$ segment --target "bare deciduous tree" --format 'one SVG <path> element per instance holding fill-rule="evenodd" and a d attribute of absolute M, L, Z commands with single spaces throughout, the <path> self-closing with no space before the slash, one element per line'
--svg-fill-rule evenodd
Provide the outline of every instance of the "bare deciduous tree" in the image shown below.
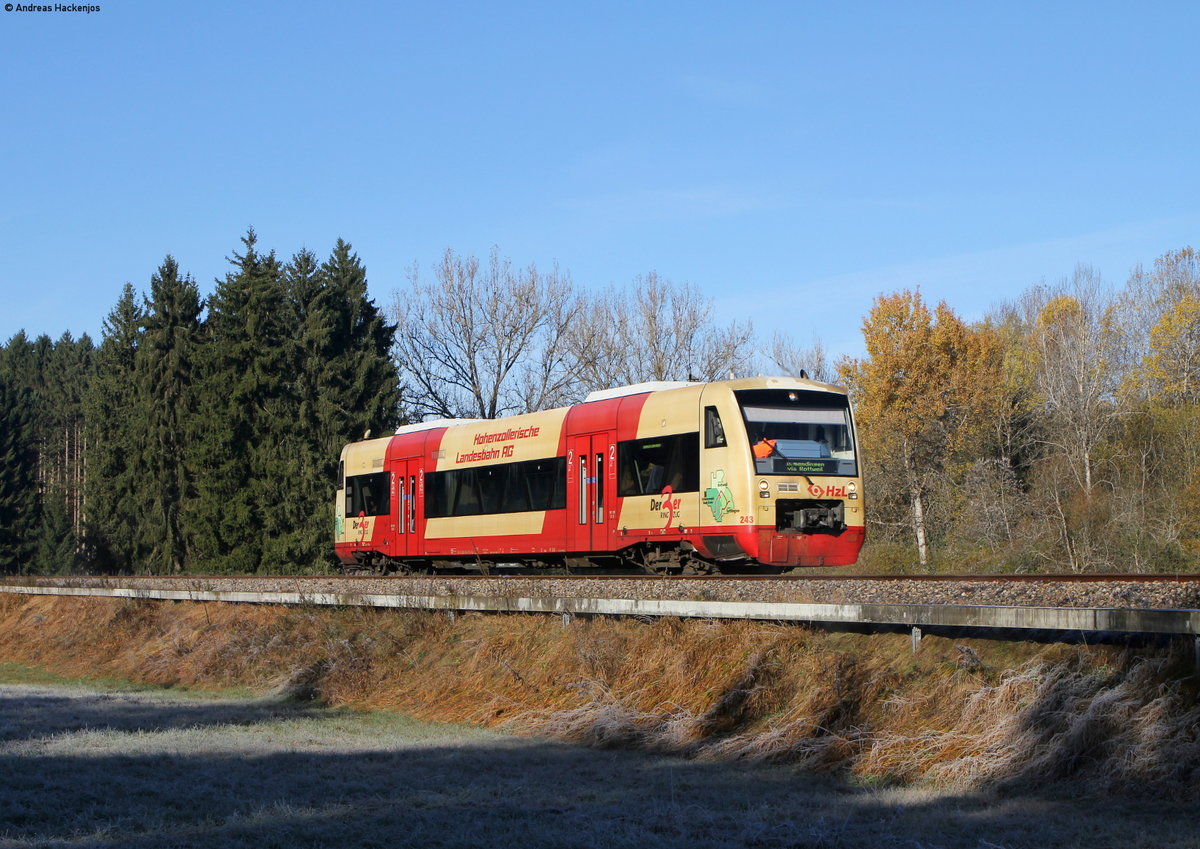
<path fill-rule="evenodd" d="M 1124 289 L 1114 300 L 1114 315 L 1118 320 L 1114 322 L 1113 331 L 1120 334 L 1120 352 L 1125 356 L 1121 363 L 1128 370 L 1135 370 L 1150 349 L 1150 330 L 1158 325 L 1164 316 L 1184 300 L 1200 296 L 1200 256 L 1193 248 L 1183 248 L 1163 255 L 1156 259 L 1152 270 L 1147 270 L 1139 265 L 1132 273 Z"/>
<path fill-rule="evenodd" d="M 575 355 L 582 383 L 589 390 L 656 380 L 713 380 L 748 372 L 752 355 L 752 325 L 734 320 L 725 325 L 714 324 L 712 299 L 704 297 L 694 285 L 677 285 L 653 272 L 637 278 L 630 289 L 611 289 L 593 302 L 577 334 L 573 335 Z"/>
<path fill-rule="evenodd" d="M 797 376 L 803 371 L 812 379 L 821 382 L 832 383 L 836 381 L 836 371 L 829 360 L 828 353 L 821 339 L 815 336 L 808 346 L 802 347 L 796 344 L 790 335 L 777 331 L 765 353 L 768 360 L 783 374 Z"/>
<path fill-rule="evenodd" d="M 566 335 L 582 307 L 568 275 L 554 268 L 545 274 L 532 265 L 517 271 L 494 247 L 485 265 L 473 256 L 460 257 L 448 249 L 434 271 L 434 283 L 424 283 L 415 267 L 410 274 L 410 286 L 394 295 L 393 315 L 397 324 L 396 355 L 409 391 L 410 404 L 420 416 L 491 418 L 559 405 L 572 399 L 575 381 Z"/>
<path fill-rule="evenodd" d="M 1120 372 L 1124 378 L 1123 394 L 1131 400 L 1161 399 L 1162 395 L 1196 395 L 1194 378 L 1199 377 L 1200 347 L 1196 330 L 1196 316 L 1200 311 L 1200 255 L 1190 247 L 1160 255 L 1150 272 L 1139 266 L 1132 273 L 1124 289 L 1114 300 L 1112 330 L 1120 343 L 1114 346 Z"/>
<path fill-rule="evenodd" d="M 1082 491 L 1090 495 L 1094 482 L 1095 453 L 1119 413 L 1115 400 L 1118 378 L 1113 366 L 1115 341 L 1105 317 L 1108 299 L 1100 278 L 1091 267 L 1079 266 L 1071 279 L 1056 291 L 1036 290 L 1032 297 L 1042 302 L 1032 326 L 1029 341 L 1032 352 L 1040 405 L 1046 421 L 1040 439 L 1052 452 L 1061 454 L 1068 462 Z"/>

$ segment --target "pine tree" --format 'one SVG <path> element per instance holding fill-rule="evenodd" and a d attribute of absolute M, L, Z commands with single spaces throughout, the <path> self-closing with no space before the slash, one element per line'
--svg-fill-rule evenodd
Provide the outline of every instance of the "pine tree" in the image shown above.
<path fill-rule="evenodd" d="M 42 475 L 44 508 L 53 513 L 54 526 L 46 532 L 54 535 L 53 547 L 42 550 L 53 553 L 54 561 L 42 564 L 47 571 L 57 572 L 72 569 L 82 554 L 84 461 L 84 399 L 92 375 L 94 346 L 86 333 L 76 341 L 69 333 L 64 333 L 49 349 L 43 365 Z"/>
<path fill-rule="evenodd" d="M 23 329 L 10 339 L 0 350 L 0 376 L 4 377 L 12 387 L 18 387 L 32 390 L 37 384 L 40 367 L 38 360 L 38 345 L 30 340 Z"/>
<path fill-rule="evenodd" d="M 242 240 L 244 251 L 229 258 L 234 269 L 218 282 L 205 323 L 197 427 L 193 437 L 193 461 L 197 470 L 197 497 L 194 511 L 189 512 L 189 525 L 196 544 L 197 568 L 226 572 L 256 572 L 263 566 L 263 542 L 280 494 L 288 484 L 281 435 L 295 423 L 288 397 L 295 329 L 288 320 L 279 264 L 273 253 L 262 255 L 256 248 L 257 238 L 252 228 Z"/>
<path fill-rule="evenodd" d="M 368 295 L 365 270 L 348 243 L 339 239 L 329 259 L 318 268 L 311 252 L 299 251 L 285 270 L 288 292 L 298 324 L 295 392 L 299 443 L 295 447 L 292 496 L 296 505 L 287 512 L 298 522 L 292 531 L 289 555 L 300 568 L 319 568 L 333 565 L 330 541 L 331 505 L 337 461 L 342 445 L 370 430 L 379 435 L 395 427 L 399 413 L 400 395 L 399 378 L 390 352 L 396 328 L 385 320 Z"/>
<path fill-rule="evenodd" d="M 132 285 L 126 283 L 118 301 L 102 325 L 102 341 L 94 357 L 94 375 L 85 400 L 85 434 L 88 472 L 85 484 L 87 528 L 87 544 L 94 568 L 104 571 L 131 571 L 142 559 L 137 548 L 138 528 L 141 512 L 133 507 L 139 502 L 142 477 L 141 458 L 146 439 L 145 412 L 140 405 L 144 395 L 138 391 L 135 361 L 143 335 L 142 323 L 144 316 Z"/>
<path fill-rule="evenodd" d="M 70 509 L 72 500 L 71 494 L 61 483 L 55 482 L 44 492 L 41 520 L 37 538 L 35 561 L 37 572 L 43 574 L 71 574 L 84 563 L 83 553 Z"/>
<path fill-rule="evenodd" d="M 53 348 L 51 340 L 44 334 L 31 341 L 22 329 L 10 340 L 3 350 L 3 357 L 0 361 L 0 376 L 7 380 L 11 388 L 28 391 L 24 396 L 30 416 L 29 428 L 27 432 L 30 448 L 34 451 L 39 493 L 43 490 L 48 467 L 45 451 L 49 418 L 46 408 L 44 375 L 46 363 Z"/>
<path fill-rule="evenodd" d="M 306 498 L 314 460 L 312 448 L 317 421 L 311 411 L 312 375 L 306 371 L 307 359 L 304 354 L 307 336 L 314 331 L 323 336 L 325 308 L 317 261 L 311 251 L 302 248 L 279 273 L 284 299 L 280 317 L 287 326 L 287 342 L 282 351 L 285 360 L 279 372 L 286 376 L 284 391 L 274 401 L 271 420 L 264 427 L 275 435 L 259 446 L 257 464 L 263 474 L 279 481 L 271 507 L 263 513 L 263 537 L 261 569 L 272 571 L 294 571 L 311 568 L 313 553 L 306 544 L 308 537 Z"/>
<path fill-rule="evenodd" d="M 137 407 L 144 417 L 145 438 L 142 447 L 135 503 L 144 508 L 139 528 L 139 548 L 144 551 L 144 567 L 153 572 L 182 572 L 188 561 L 188 544 L 183 513 L 192 495 L 193 472 L 189 466 L 188 436 L 193 427 L 195 405 L 194 388 L 200 333 L 201 301 L 198 288 L 190 276 L 181 277 L 177 263 L 169 254 L 151 280 L 150 295 L 147 301 L 143 335 L 135 357 L 135 371 L 140 397 Z"/>
<path fill-rule="evenodd" d="M 44 519 L 51 523 L 44 533 L 53 533 L 55 546 L 35 545 L 23 569 L 61 571 L 72 568 L 82 553 L 80 539 L 82 534 L 83 424 L 82 398 L 89 380 L 93 347 L 86 334 L 77 341 L 67 332 L 56 343 L 44 334 L 31 342 L 22 330 L 3 349 L 0 370 L 12 387 L 21 390 L 29 420 L 28 427 L 21 430 L 34 457 L 36 503 L 38 511 L 51 511 L 43 517 L 40 512 L 36 520 L 40 524 Z"/>
<path fill-rule="evenodd" d="M 26 388 L 14 386 L 0 373 L 0 572 L 12 574 L 29 570 L 35 553 L 41 517 L 35 444 L 35 424 L 32 393 Z"/>
<path fill-rule="evenodd" d="M 330 258 L 321 268 L 322 283 L 332 289 L 336 321 L 330 347 L 328 378 L 324 382 L 329 401 L 325 440 L 335 448 L 334 467 L 341 444 L 370 428 L 378 434 L 394 427 L 399 421 L 401 396 L 400 379 L 391 353 L 397 326 L 386 321 L 368 293 L 366 273 L 358 257 L 347 243 L 339 238 Z"/>

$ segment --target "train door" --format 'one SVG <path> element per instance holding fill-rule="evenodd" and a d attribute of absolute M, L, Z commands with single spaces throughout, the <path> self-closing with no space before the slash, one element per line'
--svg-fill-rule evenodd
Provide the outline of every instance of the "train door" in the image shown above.
<path fill-rule="evenodd" d="M 701 496 L 699 525 L 703 527 L 729 529 L 728 533 L 745 533 L 750 531 L 758 513 L 764 505 L 773 511 L 773 504 L 760 496 L 757 487 L 752 484 L 753 457 L 741 412 L 731 391 L 724 385 L 709 385 L 704 388 L 699 410 L 701 429 L 699 489 Z"/>
<path fill-rule="evenodd" d="M 396 546 L 394 552 L 395 557 L 418 556 L 422 553 L 418 530 L 417 514 L 418 506 L 417 492 L 419 483 L 418 459 L 401 459 L 396 462 L 393 474 L 393 502 L 396 506 L 395 510 Z"/>
<path fill-rule="evenodd" d="M 567 459 L 568 515 L 568 549 L 573 552 L 611 550 L 611 531 L 616 515 L 616 446 L 614 434 L 599 433 L 570 437 Z"/>

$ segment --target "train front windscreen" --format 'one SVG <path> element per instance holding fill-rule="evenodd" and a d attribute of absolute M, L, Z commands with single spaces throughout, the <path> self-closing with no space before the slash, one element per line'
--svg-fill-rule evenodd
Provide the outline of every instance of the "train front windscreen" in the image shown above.
<path fill-rule="evenodd" d="M 737 392 L 754 458 L 756 473 L 761 474 L 789 475 L 856 476 L 857 470 L 853 429 L 847 397 L 840 394 L 805 390 L 778 390 L 768 389 Z"/>

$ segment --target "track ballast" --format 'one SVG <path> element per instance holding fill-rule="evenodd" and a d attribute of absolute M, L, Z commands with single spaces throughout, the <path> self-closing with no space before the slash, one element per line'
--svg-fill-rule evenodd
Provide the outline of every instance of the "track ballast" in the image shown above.
<path fill-rule="evenodd" d="M 691 600 L 770 603 L 972 605 L 1026 607 L 1154 609 L 1200 609 L 1200 575 L 866 575 L 854 576 L 820 574 L 812 575 L 717 577 L 680 577 L 596 575 L 582 576 L 421 576 L 392 577 L 328 576 L 71 576 L 8 578 L 5 583 L 43 586 L 172 589 L 182 591 L 284 592 L 388 595 L 481 596 Z"/>

